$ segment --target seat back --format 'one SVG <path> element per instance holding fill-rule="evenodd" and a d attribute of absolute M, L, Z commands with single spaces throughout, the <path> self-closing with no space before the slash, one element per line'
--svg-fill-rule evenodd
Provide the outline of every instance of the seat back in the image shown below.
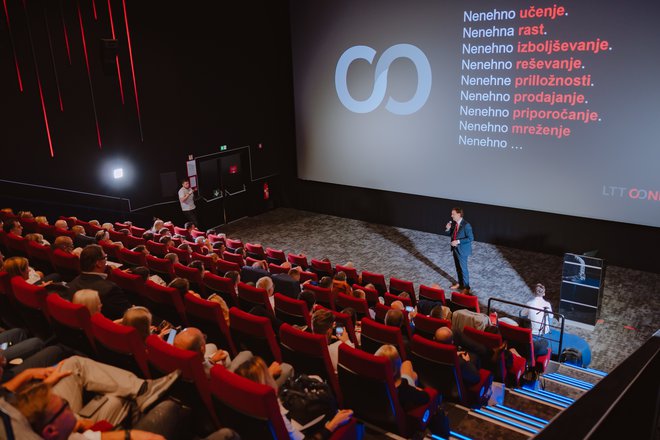
<path fill-rule="evenodd" d="M 188 323 L 181 294 L 176 288 L 162 286 L 149 280 L 141 286 L 140 292 L 140 296 L 142 300 L 152 313 L 167 320 L 175 325 L 183 325 L 187 327 Z"/>
<path fill-rule="evenodd" d="M 419 299 L 425 299 L 433 301 L 440 301 L 444 306 L 446 302 L 445 294 L 443 289 L 438 289 L 434 288 L 424 285 L 420 285 L 419 290 Z"/>
<path fill-rule="evenodd" d="M 318 276 L 316 273 L 307 271 L 301 271 L 300 274 L 300 282 L 303 283 L 309 280 L 310 281 L 318 282 Z"/>
<path fill-rule="evenodd" d="M 322 306 L 331 310 L 336 310 L 335 299 L 330 288 L 325 288 L 317 286 L 312 285 L 308 283 L 308 284 L 304 286 L 305 290 L 309 290 L 314 292 L 316 303 Z"/>
<path fill-rule="evenodd" d="M 132 267 L 141 266 L 147 266 L 145 253 L 139 252 L 135 252 L 125 247 L 120 249 L 119 248 L 117 255 L 119 259 L 119 262 L 126 266 Z"/>
<path fill-rule="evenodd" d="M 354 284 L 358 283 L 359 279 L 359 276 L 357 270 L 353 267 L 348 267 L 340 265 L 336 265 L 335 267 L 335 271 L 338 272 L 343 272 L 346 274 L 347 278 L 347 283 L 351 285 Z"/>
<path fill-rule="evenodd" d="M 266 258 L 268 262 L 274 264 L 279 265 L 285 262 L 286 258 L 285 253 L 281 250 L 274 249 L 266 247 Z"/>
<path fill-rule="evenodd" d="M 35 241 L 27 241 L 26 246 L 26 253 L 31 265 L 45 273 L 50 273 L 54 271 L 51 260 L 51 248 L 48 246 L 39 244 Z"/>
<path fill-rule="evenodd" d="M 378 291 L 380 295 L 383 295 L 387 290 L 384 274 L 375 273 L 367 271 L 362 271 L 362 286 L 370 283 L 374 285 L 374 286 Z"/>
<path fill-rule="evenodd" d="M 145 244 L 146 247 L 153 256 L 161 258 L 165 256 L 168 251 L 167 246 L 152 240 L 148 240 Z"/>
<path fill-rule="evenodd" d="M 393 308 L 379 303 L 374 307 L 375 315 L 375 321 L 384 325 L 387 312 Z M 409 319 L 409 315 L 404 309 L 403 314 L 403 322 L 401 330 L 402 331 L 402 335 L 406 336 L 410 340 L 412 337 L 412 330 Z"/>
<path fill-rule="evenodd" d="M 227 248 L 232 250 L 232 252 L 239 249 L 244 247 L 242 240 L 238 239 L 225 238 L 225 243 Z"/>
<path fill-rule="evenodd" d="M 283 360 L 293 366 L 295 370 L 310 375 L 317 375 L 329 383 L 333 391 L 339 402 L 341 401 L 341 394 L 337 377 L 332 364 L 329 353 L 327 339 L 325 335 L 309 333 L 295 328 L 290 325 L 285 323 L 280 328 L 280 342 Z"/>
<path fill-rule="evenodd" d="M 287 261 L 291 263 L 292 265 L 301 267 L 304 271 L 308 269 L 309 265 L 306 255 L 302 254 L 297 254 L 289 253 L 287 256 Z"/>
<path fill-rule="evenodd" d="M 188 235 L 188 231 L 187 229 L 176 226 L 173 227 L 174 230 L 173 234 L 184 236 L 186 236 Z"/>
<path fill-rule="evenodd" d="M 43 340 L 47 340 L 52 334 L 52 330 L 46 306 L 46 301 L 47 293 L 45 288 L 33 285 L 28 283 L 20 276 L 15 276 L 10 279 L 11 288 L 17 309 L 28 329 L 33 335 Z"/>
<path fill-rule="evenodd" d="M 174 277 L 174 273 L 173 266 L 172 262 L 168 259 L 161 258 L 153 255 L 147 255 L 145 258 L 147 266 L 151 273 L 159 275 L 163 280 L 167 282 L 171 281 Z"/>
<path fill-rule="evenodd" d="M 400 297 L 396 295 L 386 292 L 383 297 L 384 297 L 384 301 L 385 305 L 389 306 L 395 301 L 401 301 L 404 305 L 405 306 L 413 306 L 414 304 L 411 298 Z"/>
<path fill-rule="evenodd" d="M 133 303 L 141 303 L 142 299 L 140 293 L 144 284 L 143 278 L 139 275 L 126 272 L 116 268 L 111 271 L 110 275 L 110 279 L 119 286 L 129 297 Z"/>
<path fill-rule="evenodd" d="M 240 433 L 242 439 L 265 439 L 282 440 L 289 439 L 289 435 L 284 423 L 274 389 L 270 386 L 257 383 L 237 375 L 220 366 L 215 366 L 211 371 L 210 389 L 215 413 L 221 425 L 232 429 Z"/>
<path fill-rule="evenodd" d="M 270 317 L 274 317 L 275 316 L 266 290 L 261 288 L 257 288 L 241 282 L 238 283 L 238 307 L 245 312 L 250 312 L 254 306 L 263 306 Z"/>
<path fill-rule="evenodd" d="M 62 276 L 63 280 L 68 282 L 72 280 L 80 274 L 80 260 L 77 255 L 65 252 L 60 249 L 54 249 L 51 253 L 51 262 L 54 270 Z"/>
<path fill-rule="evenodd" d="M 392 294 L 397 295 L 402 292 L 406 292 L 409 293 L 411 302 L 412 302 L 413 307 L 416 303 L 416 299 L 414 285 L 412 282 L 403 280 L 397 278 L 391 277 L 390 279 L 389 292 Z"/>
<path fill-rule="evenodd" d="M 151 335 L 146 339 L 147 355 L 147 360 L 152 377 L 160 377 L 176 370 L 181 370 L 181 376 L 170 389 L 170 394 L 174 397 L 193 407 L 194 410 L 206 410 L 211 418 L 215 421 L 215 416 L 211 401 L 209 382 L 203 367 L 203 360 L 201 352 L 196 352 L 180 349 L 167 343 L 157 335 Z"/>
<path fill-rule="evenodd" d="M 377 290 L 358 285 L 357 283 L 352 285 L 353 290 L 359 289 L 365 292 L 365 297 L 370 308 L 376 307 L 376 304 L 380 303 L 380 295 Z"/>
<path fill-rule="evenodd" d="M 243 311 L 233 306 L 230 310 L 230 331 L 238 351 L 249 350 L 254 354 L 263 358 L 268 365 L 274 361 L 282 362 L 281 352 L 274 333 L 270 320 L 265 317 L 253 315 Z"/>
<path fill-rule="evenodd" d="M 92 332 L 94 336 L 96 348 L 100 361 L 132 372 L 138 376 L 144 378 L 151 378 L 148 367 L 146 349 L 145 344 L 135 328 L 118 324 L 102 315 L 100 312 L 92 316 L 90 320 Z"/>
<path fill-rule="evenodd" d="M 375 356 L 342 343 L 339 347 L 338 372 L 338 379 L 344 402 L 344 406 L 353 410 L 356 416 L 385 430 L 400 433 L 405 433 L 405 416 L 398 400 L 398 395 L 394 385 L 392 368 L 389 359 L 383 356 Z"/>
<path fill-rule="evenodd" d="M 289 269 L 280 265 L 272 263 L 269 263 L 268 269 L 269 271 L 272 275 L 284 273 L 288 273 Z"/>
<path fill-rule="evenodd" d="M 20 256 L 25 257 L 27 256 L 27 252 L 26 248 L 27 244 L 27 240 L 20 236 L 12 233 L 5 234 L 5 243 L 8 252 L 10 256 Z"/>
<path fill-rule="evenodd" d="M 274 295 L 275 302 L 274 309 L 275 316 L 280 320 L 291 325 L 306 326 L 311 327 L 310 315 L 305 301 L 291 298 L 285 295 L 278 293 Z"/>
<path fill-rule="evenodd" d="M 131 225 L 129 228 L 130 232 L 131 235 L 135 237 L 141 238 L 146 230 L 145 228 L 142 228 Z"/>
<path fill-rule="evenodd" d="M 215 293 L 222 297 L 226 303 L 228 307 L 237 306 L 238 299 L 235 290 L 234 283 L 232 279 L 210 273 L 205 273 L 202 279 L 206 296 Z"/>
<path fill-rule="evenodd" d="M 470 339 L 475 342 L 480 344 L 489 349 L 494 349 L 500 347 L 502 343 L 502 339 L 501 335 L 482 331 L 466 325 L 463 329 L 463 337 Z M 491 359 L 482 359 L 481 367 L 488 370 L 493 374 L 500 373 L 499 380 L 504 383 L 505 367 L 504 351 L 502 351 L 499 357 L 494 361 Z"/>
<path fill-rule="evenodd" d="M 480 313 L 480 309 L 478 299 L 478 297 L 457 292 L 452 292 L 451 297 L 450 308 L 454 311 L 461 309 L 467 309 L 476 313 Z"/>
<path fill-rule="evenodd" d="M 85 233 L 87 236 L 94 237 L 96 233 L 97 232 L 102 229 L 101 227 L 91 224 L 88 222 L 81 220 L 77 219 L 76 221 L 75 219 L 75 224 L 81 225 L 85 229 Z"/>
<path fill-rule="evenodd" d="M 266 256 L 265 252 L 261 244 L 255 244 L 245 243 L 245 249 L 248 256 L 256 260 L 265 260 Z"/>
<path fill-rule="evenodd" d="M 218 259 L 215 264 L 216 272 L 219 274 L 224 274 L 229 271 L 234 271 L 239 272 L 241 271 L 241 267 L 239 264 L 222 259 Z"/>
<path fill-rule="evenodd" d="M 203 253 L 203 248 L 202 244 L 196 243 L 193 241 L 184 240 L 183 243 L 189 245 L 194 253 L 192 254 L 196 253 L 200 254 Z M 191 258 L 193 258 L 192 255 Z"/>
<path fill-rule="evenodd" d="M 171 252 L 177 254 L 180 263 L 186 265 L 190 263 L 191 259 L 191 255 L 188 251 L 183 249 L 179 249 L 175 247 L 171 247 L 166 251 Z"/>
<path fill-rule="evenodd" d="M 22 224 L 23 228 L 23 234 L 26 235 L 30 233 L 36 233 L 38 232 L 37 227 L 37 223 L 34 219 L 30 218 L 20 218 L 19 221 Z"/>
<path fill-rule="evenodd" d="M 430 387 L 435 389 L 446 398 L 462 402 L 464 399 L 465 392 L 463 385 L 456 346 L 449 344 L 443 344 L 423 338 L 416 334 L 411 341 L 411 360 L 418 375 L 420 384 L 426 387 Z"/>
<path fill-rule="evenodd" d="M 95 341 L 91 327 L 90 315 L 88 309 L 84 306 L 79 304 L 75 304 L 62 298 L 54 293 L 50 293 L 46 299 L 46 306 L 51 319 L 51 325 L 56 335 L 59 342 L 75 350 L 78 350 L 92 356 L 96 353 Z"/>
<path fill-rule="evenodd" d="M 119 245 L 111 243 L 106 241 L 107 242 L 100 242 L 99 244 L 103 249 L 106 254 L 110 260 L 117 262 L 119 262 L 120 261 L 118 255 L 118 253 L 121 248 Z"/>
<path fill-rule="evenodd" d="M 202 262 L 206 270 L 210 271 L 215 273 L 216 269 L 215 266 L 215 262 L 213 258 L 210 254 L 206 254 L 195 252 L 193 252 L 192 256 L 191 254 L 192 261 L 197 260 Z"/>
<path fill-rule="evenodd" d="M 129 234 L 130 235 L 123 235 L 123 236 L 120 241 L 123 243 L 126 248 L 131 249 L 137 246 L 144 245 L 145 245 L 145 241 L 143 238 L 137 237 L 134 236 Z"/>
<path fill-rule="evenodd" d="M 226 252 L 223 252 L 222 258 L 226 261 L 234 263 L 241 267 L 242 267 L 246 264 L 242 255 L 233 253 L 228 251 L 224 251 Z"/>
<path fill-rule="evenodd" d="M 197 269 L 192 267 L 188 267 L 183 265 L 179 263 L 174 263 L 173 266 L 174 276 L 184 278 L 188 280 L 190 284 L 190 289 L 197 292 L 200 292 L 203 285 L 202 276 L 204 275 Z"/>
<path fill-rule="evenodd" d="M 443 319 L 435 318 L 420 314 L 417 314 L 413 319 L 414 324 L 415 328 L 415 334 L 427 339 L 432 340 L 434 339 L 435 331 L 439 328 L 443 327 L 447 327 L 451 329 L 451 321 Z"/>
<path fill-rule="evenodd" d="M 316 273 L 318 277 L 328 276 L 332 277 L 334 275 L 334 271 L 332 265 L 330 261 L 326 261 L 314 259 L 312 259 L 310 269 L 312 272 Z"/>
<path fill-rule="evenodd" d="M 508 324 L 504 322 L 498 321 L 498 326 L 502 339 L 507 342 L 508 349 L 515 348 L 518 353 L 527 360 L 527 364 L 530 368 L 535 366 L 535 358 L 533 342 L 532 330 L 528 328 L 524 328 Z"/>
<path fill-rule="evenodd" d="M 400 328 L 385 325 L 377 322 L 369 318 L 364 318 L 361 323 L 361 349 L 369 353 L 375 353 L 382 345 L 389 344 L 396 347 L 402 360 L 407 360 L 406 348 L 403 342 L 402 332 Z"/>
<path fill-rule="evenodd" d="M 229 329 L 223 315 L 220 304 L 200 298 L 189 293 L 184 296 L 184 306 L 186 311 L 186 315 L 191 326 L 198 328 L 207 335 L 208 341 L 227 351 L 233 356 L 237 354 Z"/>
<path fill-rule="evenodd" d="M 364 318 L 369 316 L 369 309 L 367 301 L 364 299 L 346 295 L 342 293 L 338 293 L 336 299 L 336 305 L 337 309 L 341 310 L 345 308 L 349 307 L 353 308 L 356 312 L 359 321 Z"/>
<path fill-rule="evenodd" d="M 52 243 L 52 242 L 56 235 L 55 234 L 55 229 L 54 225 L 50 225 L 41 223 L 37 223 L 37 232 L 43 235 L 43 237 Z"/>
<path fill-rule="evenodd" d="M 0 271 L 0 319 L 7 328 L 16 327 L 23 327 L 24 324 L 18 311 L 17 305 L 15 304 L 16 300 L 14 299 L 10 280 L 10 275 L 4 271 Z"/>

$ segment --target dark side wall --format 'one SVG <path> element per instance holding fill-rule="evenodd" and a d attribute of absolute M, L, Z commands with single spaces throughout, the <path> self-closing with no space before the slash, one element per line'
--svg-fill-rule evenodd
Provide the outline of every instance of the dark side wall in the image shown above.
<path fill-rule="evenodd" d="M 173 219 L 178 211 L 172 195 L 162 195 L 161 173 L 175 172 L 182 178 L 188 153 L 197 156 L 218 152 L 222 144 L 231 149 L 262 144 L 264 161 L 280 175 L 270 182 L 273 201 L 264 204 L 259 181 L 248 186 L 248 194 L 239 201 L 249 207 L 238 210 L 249 215 L 274 206 L 285 206 L 385 224 L 435 232 L 447 221 L 452 205 L 462 204 L 479 240 L 558 254 L 596 250 L 611 263 L 660 273 L 660 234 L 659 229 L 492 206 L 311 182 L 300 181 L 296 177 L 290 40 L 287 2 L 267 0 L 237 2 L 125 0 L 131 41 L 139 110 L 138 114 L 122 0 L 109 0 L 116 34 L 124 99 L 122 104 L 116 65 L 103 63 L 100 40 L 112 36 L 107 0 L 87 0 L 73 1 L 27 0 L 27 15 L 20 0 L 7 0 L 10 23 L 0 19 L 0 83 L 2 102 L 0 124 L 0 195 L 4 204 L 36 210 L 40 207 L 56 214 L 60 211 L 89 218 L 97 207 L 110 219 L 127 212 L 127 198 L 132 209 L 157 205 L 134 213 L 140 223 L 150 222 L 152 214 Z M 53 147 L 51 158 L 35 67 L 36 60 Z M 11 184 L 8 180 L 109 196 L 79 195 L 63 191 Z M 109 177 L 114 164 L 122 163 L 127 175 L 120 186 Z M 219 222 L 230 219 L 219 205 L 201 206 Z M 80 20 L 88 52 L 90 80 L 87 73 Z M 14 52 L 20 69 L 23 91 L 19 90 Z M 64 28 L 66 26 L 71 62 L 68 57 Z M 98 145 L 96 119 L 102 142 Z"/>

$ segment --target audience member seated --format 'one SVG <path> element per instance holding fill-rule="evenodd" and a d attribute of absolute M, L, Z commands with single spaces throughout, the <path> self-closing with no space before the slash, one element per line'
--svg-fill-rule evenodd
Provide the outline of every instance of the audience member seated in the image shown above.
<path fill-rule="evenodd" d="M 138 378 L 130 372 L 78 356 L 72 356 L 54 367 L 29 370 L 4 383 L 0 389 L 0 409 L 10 417 L 14 438 L 18 439 L 103 438 L 133 438 L 142 439 L 163 437 L 148 436 L 137 430 L 114 434 L 108 433 L 93 437 L 84 436 L 76 437 L 74 433 L 86 431 L 97 422 L 104 420 L 116 427 L 125 421 L 133 425 L 167 393 L 168 388 L 178 379 L 180 374 L 178 370 L 157 380 L 144 380 Z M 107 398 L 90 420 L 76 415 L 84 408 L 83 401 L 84 392 L 99 394 Z M 170 411 L 159 413 L 165 426 L 165 418 L 176 417 L 176 406 Z"/>
<path fill-rule="evenodd" d="M 77 291 L 83 289 L 90 289 L 98 291 L 103 307 L 103 314 L 110 319 L 116 319 L 121 318 L 126 310 L 131 307 L 128 297 L 118 285 L 107 279 L 107 272 L 106 267 L 107 257 L 102 248 L 98 245 L 89 245 L 82 250 L 80 257 L 81 274 L 70 282 L 67 286 L 69 290 L 69 299 Z"/>
<path fill-rule="evenodd" d="M 230 326 L 230 320 L 229 309 L 225 300 L 219 295 L 215 293 L 212 293 L 207 299 L 208 301 L 212 301 L 217 303 L 220 304 L 220 305 L 224 320 L 228 327 Z"/>
<path fill-rule="evenodd" d="M 217 348 L 216 344 L 207 343 L 204 334 L 198 329 L 193 327 L 189 327 L 184 329 L 175 336 L 173 345 L 178 348 L 201 353 L 203 366 L 207 377 L 209 377 L 211 368 L 217 364 L 221 365 L 233 372 L 244 362 L 252 358 L 252 353 L 248 351 L 243 351 L 237 354 L 236 358 L 232 360 L 228 352 Z"/>
<path fill-rule="evenodd" d="M 243 266 L 241 269 L 241 278 L 246 282 L 252 281 L 253 282 L 257 282 L 260 278 L 265 277 L 269 277 L 270 273 L 268 272 L 267 267 L 262 261 L 258 261 L 249 266 Z"/>
<path fill-rule="evenodd" d="M 266 276 L 259 279 L 256 284 L 256 288 L 265 289 L 268 295 L 271 306 L 274 310 L 275 305 L 274 302 L 274 285 L 272 279 Z"/>
<path fill-rule="evenodd" d="M 29 265 L 29 261 L 23 257 L 10 257 L 1 264 L 0 267 L 9 274 L 10 277 L 19 276 L 23 278 L 27 283 L 42 286 L 48 286 L 53 283 L 61 280 L 59 274 L 53 273 L 46 276 L 41 272 L 36 270 Z"/>
<path fill-rule="evenodd" d="M 332 281 L 332 288 L 331 288 L 333 296 L 336 298 L 338 293 L 343 293 L 348 295 L 352 295 L 352 289 L 346 281 L 347 278 L 345 272 L 338 272 L 334 277 Z"/>
<path fill-rule="evenodd" d="M 339 336 L 334 335 L 335 325 L 335 318 L 332 312 L 326 309 L 317 309 L 312 316 L 312 333 L 317 334 L 325 335 L 327 340 L 330 358 L 335 372 L 337 371 L 339 346 L 343 343 L 345 343 L 352 347 L 355 345 L 349 340 L 348 332 L 345 331 Z"/>
<path fill-rule="evenodd" d="M 71 227 L 71 231 L 75 233 L 75 235 L 73 239 L 73 243 L 75 247 L 81 249 L 90 244 L 96 244 L 96 240 L 94 237 L 90 237 L 85 234 L 85 228 L 81 225 L 75 225 Z"/>
<path fill-rule="evenodd" d="M 29 241 L 33 241 L 41 245 L 46 246 L 50 246 L 50 243 L 46 240 L 44 238 L 42 234 L 38 233 L 29 233 L 31 234 L 27 234 L 24 238 Z"/>
<path fill-rule="evenodd" d="M 301 291 L 300 278 L 300 267 L 289 269 L 288 273 L 283 273 L 272 275 L 272 277 L 275 287 L 275 291 L 291 298 L 297 298 Z"/>
<path fill-rule="evenodd" d="M 67 236 L 59 236 L 55 238 L 52 246 L 53 250 L 59 250 L 64 253 L 79 256 L 82 251 L 82 248 L 74 248 L 74 243 L 71 237 Z"/>
<path fill-rule="evenodd" d="M 286 415 L 288 412 L 284 407 L 278 397 L 283 420 L 291 440 L 313 439 L 327 439 L 338 428 L 349 421 L 353 413 L 351 410 L 341 410 L 337 412 L 335 416 L 324 424 L 321 431 L 311 434 L 304 435 L 303 433 L 293 428 L 292 424 Z M 272 374 L 272 367 L 267 367 L 264 361 L 259 356 L 254 356 L 239 366 L 235 372 L 240 376 L 261 384 L 268 385 L 275 389 L 276 393 L 279 388 Z"/>
<path fill-rule="evenodd" d="M 390 360 L 399 402 L 404 411 L 408 411 L 428 403 L 430 397 L 426 391 L 417 386 L 417 374 L 414 370 L 411 361 L 407 360 L 403 362 L 396 348 L 392 345 L 383 345 L 376 351 L 375 355 L 385 357 Z M 432 434 L 440 435 L 445 438 L 449 438 L 449 424 L 446 416 L 439 407 L 437 412 L 431 415 L 428 427 Z"/>
<path fill-rule="evenodd" d="M 74 304 L 79 304 L 85 306 L 88 310 L 91 316 L 97 313 L 101 312 L 102 304 L 99 296 L 98 291 L 90 289 L 81 289 L 74 293 L 71 302 Z"/>

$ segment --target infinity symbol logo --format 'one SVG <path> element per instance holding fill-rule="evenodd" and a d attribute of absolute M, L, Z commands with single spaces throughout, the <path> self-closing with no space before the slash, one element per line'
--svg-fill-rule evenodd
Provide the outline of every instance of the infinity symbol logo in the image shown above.
<path fill-rule="evenodd" d="M 415 46 L 408 44 L 397 44 L 384 51 L 376 64 L 374 87 L 370 97 L 362 101 L 355 100 L 349 93 L 347 83 L 347 73 L 352 62 L 359 59 L 365 60 L 372 65 L 377 51 L 367 46 L 355 46 L 346 50 L 338 60 L 335 75 L 335 85 L 339 99 L 346 108 L 355 113 L 367 113 L 373 111 L 381 104 L 385 97 L 387 89 L 387 77 L 390 64 L 398 58 L 407 58 L 415 65 L 417 72 L 417 89 L 414 95 L 410 100 L 403 102 L 398 101 L 390 96 L 385 107 L 389 112 L 399 115 L 408 115 L 416 112 L 425 104 L 430 93 L 432 82 L 432 75 L 429 61 L 423 52 Z"/>

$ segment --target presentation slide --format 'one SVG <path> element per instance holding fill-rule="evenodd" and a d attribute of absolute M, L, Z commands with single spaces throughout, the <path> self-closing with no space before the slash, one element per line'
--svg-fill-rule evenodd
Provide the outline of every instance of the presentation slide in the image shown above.
<path fill-rule="evenodd" d="M 390 0 L 290 0 L 298 163 L 298 174 L 301 179 L 660 227 L 660 122 L 660 2 L 646 0 L 562 1 Z"/>

